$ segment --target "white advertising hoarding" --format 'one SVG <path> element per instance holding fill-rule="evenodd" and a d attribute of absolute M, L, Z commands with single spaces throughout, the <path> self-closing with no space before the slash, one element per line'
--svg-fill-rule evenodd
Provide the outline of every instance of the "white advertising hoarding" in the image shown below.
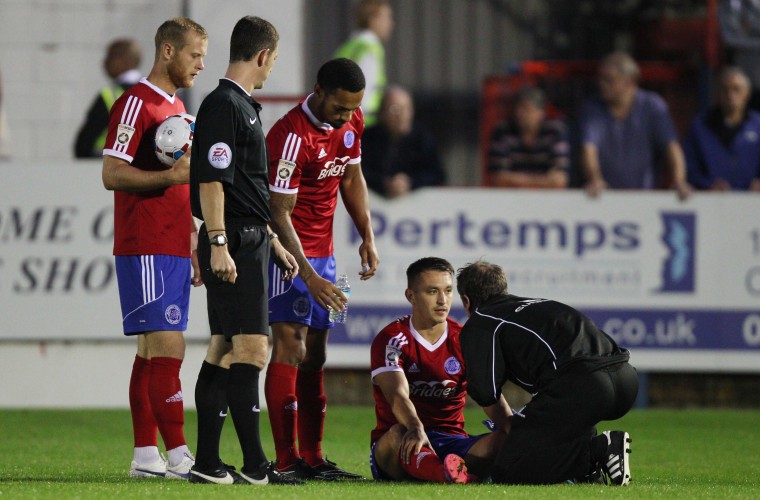
<path fill-rule="evenodd" d="M 420 191 L 400 200 L 371 199 L 377 247 L 382 261 L 376 278 L 359 282 L 358 240 L 346 211 L 340 206 L 335 219 L 335 245 L 339 271 L 354 276 L 349 322 L 331 332 L 331 355 L 338 363 L 368 367 L 368 345 L 375 333 L 387 323 L 410 310 L 404 298 L 406 266 L 420 257 L 432 255 L 448 258 L 456 268 L 480 258 L 501 264 L 507 272 L 511 292 L 519 295 L 552 298 L 571 304 L 591 317 L 614 338 L 657 369 L 760 369 L 760 217 L 760 197 L 749 193 L 699 194 L 682 203 L 670 192 L 609 192 L 594 200 L 577 191 L 526 191 L 471 188 L 443 188 Z M 102 187 L 99 161 L 56 164 L 4 163 L 0 207 L 0 341 L 73 340 L 120 339 L 120 314 L 112 254 L 113 196 Z M 205 339 L 208 334 L 204 289 L 194 289 L 191 298 L 189 338 Z M 453 316 L 465 320 L 457 297 Z"/>

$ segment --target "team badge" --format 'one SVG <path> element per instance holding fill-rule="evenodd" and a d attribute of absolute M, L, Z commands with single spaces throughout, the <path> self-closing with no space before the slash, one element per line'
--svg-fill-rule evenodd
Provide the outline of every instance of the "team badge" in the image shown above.
<path fill-rule="evenodd" d="M 350 148 L 354 145 L 355 139 L 355 135 L 353 131 L 352 130 L 348 130 L 344 135 L 344 144 L 346 148 Z"/>
<path fill-rule="evenodd" d="M 296 166 L 295 162 L 290 161 L 283 159 L 278 160 L 277 172 L 277 176 L 279 180 L 286 180 L 290 179 Z"/>
<path fill-rule="evenodd" d="M 310 303 L 308 298 L 302 297 L 298 297 L 293 303 L 293 312 L 296 316 L 300 317 L 304 317 L 309 313 L 310 309 Z"/>
<path fill-rule="evenodd" d="M 182 315 L 179 307 L 175 304 L 171 304 L 166 308 L 165 313 L 165 318 L 168 323 L 174 325 L 178 324 L 181 320 Z"/>
<path fill-rule="evenodd" d="M 119 144 L 124 146 L 128 145 L 136 129 L 126 124 L 119 124 L 117 128 L 117 133 L 116 137 Z"/>
<path fill-rule="evenodd" d="M 449 357 L 444 363 L 444 369 L 448 375 L 455 375 L 461 371 L 461 365 L 459 361 L 454 357 Z"/>
<path fill-rule="evenodd" d="M 208 151 L 208 161 L 211 166 L 217 169 L 226 169 L 231 163 L 232 159 L 231 148 L 226 143 L 220 142 L 211 146 Z"/>
<path fill-rule="evenodd" d="M 401 354 L 401 351 L 396 346 L 386 345 L 386 352 L 385 356 L 386 360 L 386 365 L 398 365 L 398 361 Z"/>

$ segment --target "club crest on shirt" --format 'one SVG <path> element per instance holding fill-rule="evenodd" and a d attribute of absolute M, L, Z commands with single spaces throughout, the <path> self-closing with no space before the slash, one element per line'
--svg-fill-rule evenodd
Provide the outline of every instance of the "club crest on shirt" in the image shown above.
<path fill-rule="evenodd" d="M 347 148 L 351 148 L 354 144 L 355 140 L 355 134 L 352 130 L 348 130 L 344 135 L 343 139 L 345 147 Z"/>
<path fill-rule="evenodd" d="M 136 129 L 126 124 L 119 124 L 117 128 L 117 133 L 116 138 L 118 143 L 124 146 L 128 145 Z"/>
<path fill-rule="evenodd" d="M 283 159 L 278 160 L 277 172 L 277 176 L 279 180 L 286 180 L 290 179 L 296 166 L 295 162 L 290 161 Z"/>
<path fill-rule="evenodd" d="M 217 169 L 226 169 L 231 163 L 231 148 L 226 143 L 220 142 L 213 145 L 209 148 L 207 157 L 210 165 Z"/>
<path fill-rule="evenodd" d="M 459 361 L 454 357 L 449 357 L 444 363 L 444 369 L 448 375 L 453 375 L 459 373 L 461 370 L 461 365 Z"/>

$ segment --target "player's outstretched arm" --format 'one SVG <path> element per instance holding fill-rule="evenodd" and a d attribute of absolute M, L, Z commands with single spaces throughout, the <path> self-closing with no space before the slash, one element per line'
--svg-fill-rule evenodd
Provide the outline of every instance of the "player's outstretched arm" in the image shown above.
<path fill-rule="evenodd" d="M 184 154 L 173 166 L 166 170 L 152 171 L 142 170 L 134 167 L 125 160 L 108 155 L 104 156 L 102 174 L 103 185 L 107 190 L 116 191 L 138 192 L 164 188 L 173 185 L 189 183 L 189 154 Z"/>
<path fill-rule="evenodd" d="M 409 396 L 409 385 L 404 373 L 400 371 L 387 371 L 374 376 L 374 382 L 378 385 L 389 404 L 396 419 L 406 429 L 401 444 L 401 458 L 407 464 L 413 454 L 418 454 L 423 446 L 432 447 L 428 439 L 423 425 Z"/>
<path fill-rule="evenodd" d="M 367 186 L 361 170 L 361 164 L 349 164 L 346 168 L 340 187 L 341 194 L 344 204 L 356 227 L 359 234 L 362 238 L 362 243 L 359 248 L 359 252 L 361 259 L 362 270 L 359 274 L 361 280 L 366 280 L 374 276 L 380 261 L 374 242 L 374 235 L 372 227 Z"/>
<path fill-rule="evenodd" d="M 298 266 L 299 273 L 313 298 L 324 308 L 331 308 L 342 311 L 347 301 L 347 297 L 334 284 L 320 276 L 312 267 L 305 255 L 299 238 L 292 223 L 291 215 L 297 199 L 297 194 L 284 194 L 270 191 L 270 208 L 272 215 L 270 226 L 278 235 L 284 248 L 293 255 Z"/>
<path fill-rule="evenodd" d="M 511 417 L 513 413 L 509 405 L 503 395 L 500 395 L 499 401 L 491 406 L 484 407 L 483 410 L 495 426 L 495 430 L 501 430 L 508 434 L 511 427 Z"/>

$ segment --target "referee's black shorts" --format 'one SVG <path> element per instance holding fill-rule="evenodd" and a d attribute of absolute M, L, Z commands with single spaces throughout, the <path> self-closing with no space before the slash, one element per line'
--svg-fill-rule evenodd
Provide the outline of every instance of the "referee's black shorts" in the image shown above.
<path fill-rule="evenodd" d="M 222 280 L 212 272 L 210 264 L 211 248 L 205 224 L 201 227 L 198 240 L 198 257 L 202 278 L 207 290 L 207 306 L 211 335 L 223 334 L 228 341 L 236 334 L 258 334 L 269 335 L 268 314 L 268 267 L 270 248 L 266 226 L 261 224 L 251 224 L 249 220 L 225 220 L 229 252 L 236 264 L 237 279 L 234 284 Z"/>

